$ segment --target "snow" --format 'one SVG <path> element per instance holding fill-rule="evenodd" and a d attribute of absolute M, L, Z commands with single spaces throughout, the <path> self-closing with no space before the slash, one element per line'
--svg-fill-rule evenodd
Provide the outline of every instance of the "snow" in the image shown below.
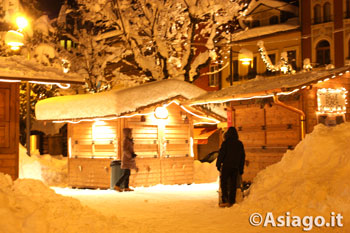
<path fill-rule="evenodd" d="M 39 120 L 87 118 L 109 116 L 117 116 L 128 113 L 137 111 L 140 108 L 166 100 L 170 99 L 177 96 L 182 96 L 188 99 L 196 97 L 207 92 L 200 88 L 184 81 L 170 79 L 168 80 L 158 81 L 121 90 L 113 90 L 101 93 L 89 94 L 84 94 L 68 96 L 64 96 L 49 98 L 38 102 L 35 107 L 36 117 Z"/>
<path fill-rule="evenodd" d="M 274 8 L 282 11 L 286 11 L 295 14 L 293 15 L 298 15 L 298 7 L 295 6 L 291 4 L 287 4 L 285 1 L 271 0 L 253 0 L 249 5 L 249 6 L 246 12 L 246 15 L 248 15 L 254 11 L 255 9 L 261 5 L 262 5 L 266 6 L 270 8 Z"/>
<path fill-rule="evenodd" d="M 0 19 L 0 23 L 1 21 L 8 22 L 12 22 L 14 16 L 20 12 L 22 8 L 19 0 L 0 0 L 0 4 L 3 12 L 4 14 Z"/>
<path fill-rule="evenodd" d="M 80 76 L 76 74 L 70 73 L 67 74 L 63 73 L 63 69 L 58 69 L 54 67 L 45 66 L 40 64 L 34 60 L 25 59 L 21 56 L 13 56 L 9 57 L 0 57 L 0 79 L 6 79 L 11 78 L 9 79 L 32 80 L 39 80 L 47 82 L 58 82 L 56 81 L 65 82 L 71 82 L 84 83 L 84 79 Z"/>
<path fill-rule="evenodd" d="M 293 213 L 304 215 L 314 213 L 323 214 L 333 212 L 339 212 L 350 217 L 350 180 L 347 178 L 350 171 L 350 147 L 348 146 L 350 135 L 350 122 L 333 127 L 328 127 L 321 124 L 317 125 L 312 133 L 306 136 L 306 138 L 298 144 L 294 150 L 287 151 L 280 162 L 270 166 L 260 172 L 254 181 L 251 192 L 249 196 L 242 207 L 253 207 L 256 209 L 268 209 L 275 212 L 282 212 L 288 210 L 293 210 Z"/>
<path fill-rule="evenodd" d="M 33 26 L 34 31 L 38 32 L 46 36 L 50 35 L 49 34 L 49 32 L 54 32 L 54 28 L 51 26 L 50 21 L 50 20 L 47 15 L 43 15 L 36 19 Z"/>
<path fill-rule="evenodd" d="M 256 78 L 251 80 L 239 82 L 234 83 L 234 85 L 217 91 L 211 92 L 195 98 L 191 100 L 193 105 L 207 103 L 213 103 L 227 101 L 230 99 L 239 98 L 248 98 L 253 97 L 257 95 L 263 97 L 268 97 L 272 94 L 276 92 L 287 91 L 292 91 L 305 85 L 316 83 L 321 79 L 330 78 L 330 76 L 345 72 L 349 67 L 344 67 L 331 70 L 314 70 L 310 72 L 300 72 L 296 74 L 278 76 L 266 77 L 259 76 Z"/>
<path fill-rule="evenodd" d="M 290 19 L 285 23 L 278 24 L 274 25 L 264 26 L 253 28 L 249 28 L 249 30 L 246 30 L 242 31 L 232 34 L 232 42 L 236 42 L 251 38 L 262 37 L 260 36 L 270 35 L 274 33 L 291 31 L 292 30 L 298 29 L 300 26 L 298 20 L 298 18 L 293 18 L 291 19 Z"/>
<path fill-rule="evenodd" d="M 250 189 L 250 193 L 243 202 L 230 208 L 218 208 L 217 202 L 218 183 L 183 185 L 161 185 L 136 188 L 134 192 L 125 192 L 121 193 L 110 190 L 89 190 L 62 188 L 53 188 L 57 194 L 39 181 L 27 179 L 19 179 L 13 182 L 9 176 L 0 174 L 0 232 L 15 233 L 29 232 L 34 233 L 48 232 L 52 233 L 65 232 L 98 232 L 102 233 L 111 232 L 163 232 L 242 232 L 246 233 L 265 232 L 302 232 L 301 228 L 285 227 L 276 228 L 270 227 L 254 227 L 249 225 L 248 220 L 249 215 L 256 212 L 263 214 L 271 210 L 275 215 L 284 214 L 288 211 L 294 216 L 316 216 L 321 215 L 328 219 L 330 212 L 341 213 L 344 218 L 342 228 L 318 228 L 314 226 L 311 232 L 349 232 L 350 225 L 350 182 L 348 178 L 350 171 L 350 148 L 347 143 L 350 136 L 350 123 L 344 123 L 335 127 L 327 127 L 323 125 L 316 126 L 313 132 L 297 145 L 295 149 L 286 153 L 280 162 L 268 167 L 259 173 Z"/>
<path fill-rule="evenodd" d="M 31 152 L 31 156 L 29 157 L 26 152 L 26 148 L 19 144 L 19 179 L 34 179 L 41 180 L 45 184 L 51 186 L 67 186 L 68 180 L 68 174 L 67 157 L 59 156 L 44 155 L 40 155 L 39 151 Z"/>

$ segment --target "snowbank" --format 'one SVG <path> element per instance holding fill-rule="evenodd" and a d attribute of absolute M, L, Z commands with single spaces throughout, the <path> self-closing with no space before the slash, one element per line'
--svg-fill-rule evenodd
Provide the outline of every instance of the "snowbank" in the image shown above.
<path fill-rule="evenodd" d="M 203 163 L 198 160 L 195 160 L 194 163 L 194 183 L 198 184 L 201 183 L 208 183 L 215 182 L 218 180 L 219 174 L 216 167 L 216 160 L 211 163 L 205 162 Z"/>
<path fill-rule="evenodd" d="M 63 232 L 76 233 L 80 232 L 91 233 L 99 232 L 103 233 L 116 232 L 111 230 L 117 221 L 117 218 L 107 218 L 96 211 L 82 205 L 78 200 L 68 197 L 64 197 L 57 194 L 42 183 L 41 181 L 28 179 L 12 181 L 10 176 L 0 173 L 0 232 L 13 233 L 59 233 Z"/>
<path fill-rule="evenodd" d="M 62 156 L 40 155 L 38 151 L 32 153 L 30 158 L 26 153 L 26 148 L 19 144 L 19 178 L 35 179 L 40 180 L 47 185 L 52 186 L 67 186 L 68 177 L 67 158 Z"/>
<path fill-rule="evenodd" d="M 350 149 L 349 145 L 350 133 L 350 123 L 346 123 L 333 127 L 327 127 L 323 125 L 317 125 L 312 133 L 306 136 L 304 140 L 300 142 L 293 151 L 289 151 L 285 154 L 280 162 L 270 166 L 258 174 L 254 181 L 249 195 L 242 205 L 242 209 L 248 209 L 271 211 L 278 213 L 291 211 L 295 214 L 304 215 L 323 214 L 328 217 L 331 212 L 341 213 L 349 225 L 350 213 Z"/>

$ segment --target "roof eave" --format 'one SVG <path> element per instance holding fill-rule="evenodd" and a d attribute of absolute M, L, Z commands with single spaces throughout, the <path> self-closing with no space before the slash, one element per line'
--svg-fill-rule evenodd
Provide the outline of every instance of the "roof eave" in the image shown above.
<path fill-rule="evenodd" d="M 37 78 L 21 76 L 21 77 L 4 76 L 0 76 L 0 79 L 4 81 L 8 80 L 8 81 L 12 82 L 17 81 L 30 81 L 46 83 L 58 83 L 77 84 L 85 84 L 85 82 L 84 80 L 68 79 L 70 78 L 60 79 L 50 79 L 38 77 Z"/>
<path fill-rule="evenodd" d="M 273 96 L 273 95 L 284 94 L 286 95 L 295 93 L 303 89 L 307 86 L 313 85 L 330 78 L 337 78 L 341 76 L 345 71 L 349 70 L 349 67 L 341 67 L 343 68 L 338 68 L 336 72 L 325 75 L 318 78 L 314 80 L 297 85 L 289 87 L 284 87 L 267 90 L 256 92 L 241 94 L 212 98 L 204 99 L 204 97 L 200 97 L 193 99 L 195 100 L 190 100 L 184 103 L 192 106 L 197 105 L 201 105 L 213 103 L 223 103 L 233 101 L 239 101 L 251 99 L 256 99 L 269 98 Z"/>

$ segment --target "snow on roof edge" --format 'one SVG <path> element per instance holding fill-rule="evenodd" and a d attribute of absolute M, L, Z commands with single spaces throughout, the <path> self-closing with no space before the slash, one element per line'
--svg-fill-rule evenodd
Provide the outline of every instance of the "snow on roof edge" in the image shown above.
<path fill-rule="evenodd" d="M 53 97 L 38 102 L 35 107 L 35 111 L 37 120 L 65 120 L 91 118 L 99 118 L 111 116 L 119 116 L 128 114 L 139 110 L 144 107 L 150 106 L 171 100 L 180 96 L 186 99 L 191 99 L 207 92 L 206 91 L 190 83 L 173 79 L 166 80 L 158 81 L 130 88 L 118 90 L 114 90 L 93 94 L 84 94 L 67 96 Z M 220 111 L 212 110 L 212 112 L 219 116 L 223 117 Z"/>
<path fill-rule="evenodd" d="M 17 56 L 3 57 L 0 56 L 0 79 L 21 80 L 29 80 L 49 82 L 64 82 L 85 83 L 84 78 L 80 75 L 76 73 L 64 73 L 63 69 L 59 69 L 56 67 L 49 66 L 45 66 L 37 62 L 33 59 L 29 60 L 25 59 L 21 56 Z"/>
<path fill-rule="evenodd" d="M 292 91 L 305 85 L 309 84 L 316 83 L 320 80 L 337 74 L 339 78 L 345 71 L 349 71 L 349 66 L 342 67 L 331 70 L 316 71 L 300 73 L 292 75 L 257 78 L 245 82 L 240 85 L 231 86 L 220 90 L 204 94 L 200 96 L 194 98 L 186 102 L 186 104 L 195 105 L 202 105 L 208 103 L 221 103 L 231 101 L 236 101 L 233 99 L 246 98 L 250 98 L 254 96 L 261 95 L 260 99 L 261 98 L 265 98 L 272 94 L 276 92 L 285 92 Z M 265 88 L 261 87 L 261 81 L 264 81 L 267 86 L 272 88 Z M 277 81 L 273 85 L 269 85 L 268 80 Z M 260 91 L 254 91 L 254 88 L 259 89 L 256 87 L 260 85 Z M 286 80 L 291 80 L 291 82 L 286 84 Z M 257 85 L 248 85 L 254 83 L 256 81 Z M 314 76 L 310 75 L 313 74 Z"/>
<path fill-rule="evenodd" d="M 261 5 L 275 9 L 283 11 L 287 11 L 293 13 L 297 15 L 298 13 L 298 7 L 288 3 L 282 1 L 274 0 L 261 0 L 259 1 L 253 0 L 250 4 L 247 10 L 246 14 L 248 15 L 257 8 Z"/>

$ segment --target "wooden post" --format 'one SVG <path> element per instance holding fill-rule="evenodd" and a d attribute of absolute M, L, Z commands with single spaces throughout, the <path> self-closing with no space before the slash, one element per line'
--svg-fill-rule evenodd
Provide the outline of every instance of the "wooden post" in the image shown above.
<path fill-rule="evenodd" d="M 26 104 L 26 108 L 27 112 L 26 117 L 26 143 L 27 155 L 30 156 L 31 156 L 30 149 L 30 130 L 31 126 L 30 121 L 31 118 L 30 113 L 31 112 L 30 105 L 30 97 L 31 87 L 29 82 L 26 82 L 26 87 L 27 91 L 26 96 L 27 103 Z"/>

